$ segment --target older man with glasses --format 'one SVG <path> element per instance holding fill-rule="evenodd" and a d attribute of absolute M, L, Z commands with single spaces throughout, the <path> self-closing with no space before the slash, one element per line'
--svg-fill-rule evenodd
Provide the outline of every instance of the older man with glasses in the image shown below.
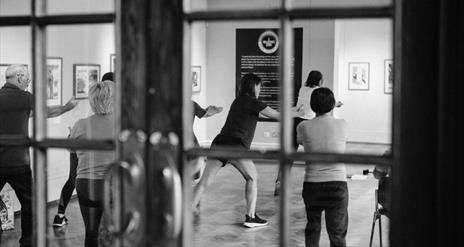
<path fill-rule="evenodd" d="M 0 136 L 7 136 L 28 137 L 28 127 L 29 118 L 34 107 L 34 102 L 33 95 L 26 90 L 31 82 L 28 70 L 24 65 L 10 65 L 5 72 L 6 81 L 5 85 L 0 89 Z M 15 192 L 21 205 L 21 221 L 22 233 L 20 241 L 20 246 L 32 246 L 31 240 L 32 234 L 32 178 L 31 173 L 29 151 L 27 147 L 8 147 L 0 146 L 0 191 L 8 182 Z M 47 117 L 55 117 L 73 109 L 78 103 L 73 97 L 63 106 L 47 107 Z"/>

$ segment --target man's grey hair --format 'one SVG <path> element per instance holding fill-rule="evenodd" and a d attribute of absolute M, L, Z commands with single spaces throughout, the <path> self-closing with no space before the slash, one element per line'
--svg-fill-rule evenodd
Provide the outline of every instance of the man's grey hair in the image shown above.
<path fill-rule="evenodd" d="M 115 100 L 114 93 L 115 88 L 114 82 L 108 80 L 101 82 L 97 82 L 91 85 L 89 92 L 89 102 L 92 110 L 95 114 L 100 115 L 104 115 L 113 113 L 114 109 L 114 98 Z"/>
<path fill-rule="evenodd" d="M 19 64 L 13 64 L 8 67 L 5 72 L 5 81 L 8 77 L 15 76 L 17 74 L 27 74 L 28 72 L 27 68 L 23 65 Z"/>

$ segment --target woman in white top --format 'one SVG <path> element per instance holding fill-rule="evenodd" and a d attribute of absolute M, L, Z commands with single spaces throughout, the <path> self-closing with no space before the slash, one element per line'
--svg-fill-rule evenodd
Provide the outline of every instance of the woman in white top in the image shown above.
<path fill-rule="evenodd" d="M 294 118 L 293 132 L 293 146 L 296 151 L 298 149 L 298 145 L 296 135 L 296 128 L 302 121 L 311 119 L 315 117 L 315 112 L 310 108 L 311 95 L 314 90 L 322 86 L 323 81 L 323 76 L 321 72 L 317 70 L 312 70 L 308 75 L 307 79 L 304 84 L 300 89 L 298 95 L 298 99 L 295 108 L 304 110 L 304 115 L 300 117 Z M 274 195 L 277 196 L 280 194 L 280 182 L 281 172 L 280 168 L 277 176 L 275 184 L 275 190 Z M 339 100 L 335 106 L 339 108 L 342 104 Z"/>

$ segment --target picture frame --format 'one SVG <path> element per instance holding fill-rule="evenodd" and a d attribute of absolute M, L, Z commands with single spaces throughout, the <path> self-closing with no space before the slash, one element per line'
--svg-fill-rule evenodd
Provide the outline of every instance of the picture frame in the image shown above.
<path fill-rule="evenodd" d="M 384 93 L 387 94 L 392 94 L 393 90 L 393 79 L 394 73 L 393 60 L 389 59 L 386 59 L 384 62 Z"/>
<path fill-rule="evenodd" d="M 46 95 L 47 99 L 47 106 L 60 106 L 62 103 L 62 90 L 63 86 L 62 81 L 62 76 L 63 68 L 62 70 L 63 60 L 61 57 L 47 57 L 46 63 L 47 65 L 47 91 Z"/>
<path fill-rule="evenodd" d="M 0 88 L 3 87 L 6 82 L 6 70 L 11 64 L 0 64 Z M 25 66 L 27 70 L 28 69 L 28 65 L 27 64 L 23 64 L 21 65 Z M 31 89 L 31 87 L 29 87 L 28 90 L 29 92 Z"/>
<path fill-rule="evenodd" d="M 201 66 L 192 66 L 191 69 L 192 88 L 192 91 L 195 92 L 200 92 L 201 88 L 202 79 L 201 70 Z"/>
<path fill-rule="evenodd" d="M 92 83 L 94 83 L 98 81 L 100 77 L 100 64 L 73 64 L 73 94 L 76 99 L 84 99 L 88 98 L 88 92 L 90 87 Z"/>
<path fill-rule="evenodd" d="M 114 73 L 116 69 L 116 54 L 110 54 L 110 71 Z"/>
<path fill-rule="evenodd" d="M 368 91 L 369 89 L 369 77 L 370 79 L 369 70 L 369 63 L 367 62 L 350 62 L 348 65 L 348 90 L 363 91 Z"/>

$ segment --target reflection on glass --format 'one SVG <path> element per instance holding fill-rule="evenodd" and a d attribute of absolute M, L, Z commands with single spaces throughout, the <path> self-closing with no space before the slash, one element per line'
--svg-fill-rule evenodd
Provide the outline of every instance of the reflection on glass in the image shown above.
<path fill-rule="evenodd" d="M 115 0 L 101 0 L 97 1 L 89 0 L 47 0 L 47 14 L 81 14 L 104 13 L 110 13 L 115 11 Z"/>
<path fill-rule="evenodd" d="M 9 0 L 0 0 L 0 16 L 4 16 L 23 15 L 29 15 L 31 9 L 30 5 L 31 1 L 29 0 L 13 0 L 15 1 Z"/>

